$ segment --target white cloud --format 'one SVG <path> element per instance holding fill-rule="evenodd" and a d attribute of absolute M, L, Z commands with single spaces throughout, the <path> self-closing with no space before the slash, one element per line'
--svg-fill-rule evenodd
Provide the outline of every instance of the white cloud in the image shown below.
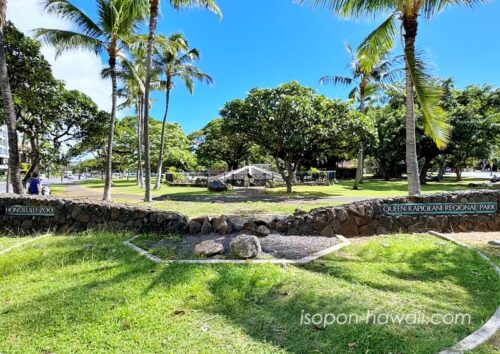
<path fill-rule="evenodd" d="M 109 81 L 101 79 L 100 75 L 101 71 L 106 65 L 103 63 L 102 58 L 92 53 L 80 51 L 66 52 L 56 59 L 54 49 L 43 45 L 42 52 L 52 66 L 54 75 L 58 79 L 65 81 L 67 89 L 75 89 L 83 92 L 93 99 L 99 107 L 101 109 L 109 112 L 111 105 L 111 85 Z M 67 22 L 45 13 L 44 14 L 38 0 L 16 0 L 14 1 L 9 1 L 7 7 L 7 18 L 13 22 L 19 30 L 23 31 L 27 35 L 33 36 L 32 30 L 41 27 L 63 29 L 71 29 L 71 25 Z"/>

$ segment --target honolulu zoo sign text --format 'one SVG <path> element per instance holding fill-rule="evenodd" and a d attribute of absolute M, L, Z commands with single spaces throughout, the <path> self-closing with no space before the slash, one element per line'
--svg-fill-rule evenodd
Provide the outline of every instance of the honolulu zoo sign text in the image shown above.
<path fill-rule="evenodd" d="M 388 215 L 435 215 L 458 214 L 462 215 L 465 214 L 495 214 L 497 211 L 497 202 L 471 202 L 469 203 L 415 203 L 393 204 L 384 204 L 381 206 L 384 213 Z"/>
<path fill-rule="evenodd" d="M 5 214 L 13 216 L 45 216 L 49 217 L 54 216 L 55 212 L 54 207 L 50 206 L 26 206 L 17 205 L 13 206 L 7 206 L 5 209 Z"/>

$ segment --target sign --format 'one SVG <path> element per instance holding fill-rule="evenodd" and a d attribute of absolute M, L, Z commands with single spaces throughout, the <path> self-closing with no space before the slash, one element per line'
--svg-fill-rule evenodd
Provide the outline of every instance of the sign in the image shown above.
<path fill-rule="evenodd" d="M 384 204 L 381 206 L 384 214 L 396 216 L 399 215 L 444 215 L 453 214 L 457 215 L 472 214 L 495 214 L 497 211 L 497 202 L 471 202 L 469 203 L 416 203 L 394 204 Z"/>
<path fill-rule="evenodd" d="M 54 207 L 50 206 L 28 206 L 17 205 L 13 206 L 5 206 L 5 214 L 15 216 L 42 216 L 51 217 L 55 215 L 55 211 Z"/>

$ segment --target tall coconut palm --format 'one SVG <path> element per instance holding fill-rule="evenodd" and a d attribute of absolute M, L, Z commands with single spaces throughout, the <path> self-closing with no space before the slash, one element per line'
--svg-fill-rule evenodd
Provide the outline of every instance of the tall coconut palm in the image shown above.
<path fill-rule="evenodd" d="M 56 54 L 60 55 L 63 51 L 78 50 L 88 50 L 98 55 L 103 52 L 107 52 L 112 88 L 112 98 L 110 123 L 106 153 L 106 173 L 103 200 L 111 200 L 112 170 L 112 149 L 116 117 L 117 95 L 117 83 L 116 66 L 119 53 L 127 48 L 127 43 L 140 23 L 147 16 L 147 3 L 143 0 L 96 0 L 98 19 L 94 21 L 69 0 L 43 0 L 44 7 L 47 12 L 69 21 L 77 27 L 77 31 L 41 28 L 36 31 L 37 37 L 56 48 Z"/>
<path fill-rule="evenodd" d="M 0 0 L 0 89 L 2 93 L 3 109 L 6 124 L 7 124 L 8 135 L 9 157 L 8 162 L 10 183 L 12 183 L 14 193 L 19 194 L 23 193 L 24 188 L 23 187 L 20 175 L 20 167 L 16 118 L 10 85 L 4 45 L 4 30 L 6 23 L 6 14 L 7 0 Z"/>
<path fill-rule="evenodd" d="M 155 64 L 165 75 L 162 85 L 165 91 L 165 110 L 162 123 L 160 142 L 160 149 L 158 159 L 157 175 L 155 189 L 160 189 L 161 185 L 161 180 L 163 172 L 163 163 L 165 139 L 166 122 L 169 108 L 171 91 L 174 87 L 174 82 L 175 78 L 180 78 L 188 90 L 192 95 L 194 88 L 194 80 L 206 82 L 208 84 L 212 84 L 212 78 L 208 75 L 204 73 L 195 65 L 195 61 L 199 60 L 199 51 L 195 48 L 187 50 L 183 50 L 182 46 L 174 45 L 177 43 L 185 43 L 185 49 L 188 49 L 188 42 L 182 37 L 177 34 L 170 37 L 168 43 L 173 43 L 173 45 L 169 45 L 162 50 L 156 57 Z"/>
<path fill-rule="evenodd" d="M 142 160 L 142 138 L 143 114 L 144 86 L 144 78 L 145 74 L 144 59 L 145 55 L 143 51 L 138 48 L 133 51 L 133 59 L 124 56 L 120 61 L 121 63 L 121 67 L 117 74 L 124 86 L 117 92 L 118 96 L 125 100 L 117 107 L 120 109 L 131 107 L 135 108 L 137 121 L 137 167 L 136 184 L 140 186 L 140 188 L 144 188 Z M 105 76 L 109 76 L 106 71 Z"/>
<path fill-rule="evenodd" d="M 149 134 L 149 126 L 148 122 L 149 110 L 149 104 L 148 104 L 150 92 L 151 73 L 152 65 L 153 49 L 155 41 L 155 37 L 158 18 L 160 0 L 150 0 L 149 19 L 149 30 L 147 50 L 145 89 L 145 97 L 144 112 L 146 118 L 144 122 L 144 142 L 145 164 L 145 202 L 152 202 L 151 191 L 151 172 L 150 157 Z M 175 9 L 179 9 L 189 7 L 203 7 L 221 17 L 221 12 L 214 0 L 170 0 L 170 5 Z"/>
<path fill-rule="evenodd" d="M 388 18 L 362 42 L 358 49 L 358 54 L 363 57 L 363 66 L 368 68 L 378 61 L 383 54 L 393 48 L 400 27 L 402 36 L 406 66 L 406 158 L 409 195 L 417 195 L 421 193 L 416 150 L 414 103 L 416 98 L 420 104 L 424 119 L 424 133 L 432 138 L 439 148 L 445 147 L 449 138 L 450 126 L 446 121 L 444 113 L 439 104 L 441 92 L 431 84 L 430 76 L 426 72 L 424 62 L 416 50 L 415 45 L 418 29 L 418 20 L 420 16 L 430 19 L 450 5 L 464 5 L 471 8 L 479 4 L 488 2 L 484 0 L 443 0 L 439 1 L 405 0 L 397 0 L 391 1 L 381 0 L 310 0 L 317 5 L 325 6 L 343 17 L 357 17 L 372 16 L 376 14 L 389 14 Z"/>
<path fill-rule="evenodd" d="M 349 56 L 349 61 L 347 66 L 351 73 L 351 77 L 345 76 L 323 76 L 319 81 L 321 85 L 328 84 L 350 86 L 354 84 L 354 87 L 349 94 L 349 98 L 355 100 L 359 103 L 359 111 L 364 114 L 366 113 L 366 105 L 367 101 L 373 98 L 377 91 L 383 88 L 385 84 L 391 82 L 398 77 L 399 69 L 393 67 L 401 61 L 401 57 L 391 57 L 384 55 L 379 62 L 375 63 L 369 70 L 364 70 L 361 65 L 356 53 L 349 43 L 345 46 Z M 362 143 L 359 149 L 356 176 L 353 189 L 358 189 L 363 177 L 363 171 L 364 149 Z"/>

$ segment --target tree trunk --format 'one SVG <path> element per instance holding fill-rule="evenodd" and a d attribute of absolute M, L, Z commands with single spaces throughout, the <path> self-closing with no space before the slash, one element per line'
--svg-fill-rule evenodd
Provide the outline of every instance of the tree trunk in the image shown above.
<path fill-rule="evenodd" d="M 147 50 L 146 67 L 145 90 L 144 101 L 144 152 L 145 174 L 145 202 L 152 202 L 151 189 L 151 174 L 150 153 L 149 130 L 149 100 L 151 76 L 152 58 L 153 46 L 155 39 L 155 35 L 158 13 L 158 4 L 159 0 L 150 0 L 150 14 L 149 33 Z"/>
<path fill-rule="evenodd" d="M 438 174 L 438 179 L 441 181 L 443 179 L 446 167 L 446 161 L 444 158 L 443 160 L 440 164 L 440 166 Z"/>
<path fill-rule="evenodd" d="M 5 53 L 3 32 L 4 28 L 4 24 L 2 22 L 0 30 L 0 89 L 2 93 L 3 109 L 8 132 L 8 145 L 9 157 L 8 161 L 10 182 L 12 185 L 14 194 L 22 194 L 24 190 L 21 179 L 20 172 L 19 150 L 18 145 L 17 125 L 13 100 L 11 92 Z M 3 22 L 5 18 L 6 3 L 2 1 L 3 5 L 0 5 L 0 20 Z"/>
<path fill-rule="evenodd" d="M 431 159 L 426 157 L 425 156 L 424 161 L 420 173 L 420 183 L 423 185 L 427 184 L 426 178 L 427 176 L 428 171 L 431 165 Z"/>
<path fill-rule="evenodd" d="M 155 189 L 159 190 L 161 187 L 162 172 L 163 164 L 165 139 L 166 121 L 168 113 L 170 97 L 170 92 L 171 78 L 167 75 L 166 90 L 166 102 L 165 111 L 163 119 L 162 126 L 160 141 L 160 148 L 158 160 L 157 176 L 156 181 Z"/>
<path fill-rule="evenodd" d="M 456 171 L 455 169 L 456 175 L 456 180 L 457 182 L 461 181 L 462 177 L 462 168 L 460 167 L 456 167 Z"/>
<path fill-rule="evenodd" d="M 360 146 L 358 154 L 358 162 L 355 180 L 353 188 L 355 190 L 359 189 L 359 185 L 361 181 L 363 173 L 362 168 L 363 170 L 363 148 L 364 147 Z"/>
<path fill-rule="evenodd" d="M 406 155 L 407 175 L 409 196 L 421 195 L 421 190 L 418 169 L 418 162 L 416 148 L 415 117 L 414 112 L 414 88 L 408 61 L 408 58 L 406 61 Z M 415 54 L 415 43 L 417 32 L 418 24 L 416 15 L 413 17 L 403 17 L 405 48 L 404 47 L 406 59 L 410 54 L 413 58 Z"/>
<path fill-rule="evenodd" d="M 32 134 L 30 136 L 30 144 L 32 152 L 32 156 L 31 163 L 30 167 L 22 181 L 23 186 L 27 186 L 26 185 L 30 178 L 33 173 L 38 170 L 41 160 L 40 155 L 36 141 L 36 140 Z"/>
<path fill-rule="evenodd" d="M 117 86 L 116 67 L 116 58 L 114 53 L 110 53 L 109 63 L 110 67 L 110 73 L 112 84 L 112 105 L 108 138 L 106 153 L 105 181 L 103 197 L 103 200 L 107 201 L 111 200 L 112 174 L 112 152 L 113 144 L 116 113 Z"/>
<path fill-rule="evenodd" d="M 138 113 L 137 117 L 138 121 L 138 132 L 137 130 L 138 137 L 138 141 L 137 154 L 138 158 L 137 169 L 137 183 L 141 189 L 144 188 L 143 172 L 142 153 L 143 155 L 142 148 L 142 137 L 143 115 L 143 99 L 142 94 L 138 99 L 139 104 L 138 105 Z"/>
<path fill-rule="evenodd" d="M 364 156 L 363 145 L 361 142 L 358 155 L 358 159 L 356 175 L 355 182 L 353 188 L 355 190 L 359 189 L 359 184 L 362 183 L 363 178 Z M 366 97 L 366 85 L 367 83 L 364 75 L 360 85 L 360 106 L 359 108 L 361 113 L 364 114 L 366 113 L 365 101 Z"/>

